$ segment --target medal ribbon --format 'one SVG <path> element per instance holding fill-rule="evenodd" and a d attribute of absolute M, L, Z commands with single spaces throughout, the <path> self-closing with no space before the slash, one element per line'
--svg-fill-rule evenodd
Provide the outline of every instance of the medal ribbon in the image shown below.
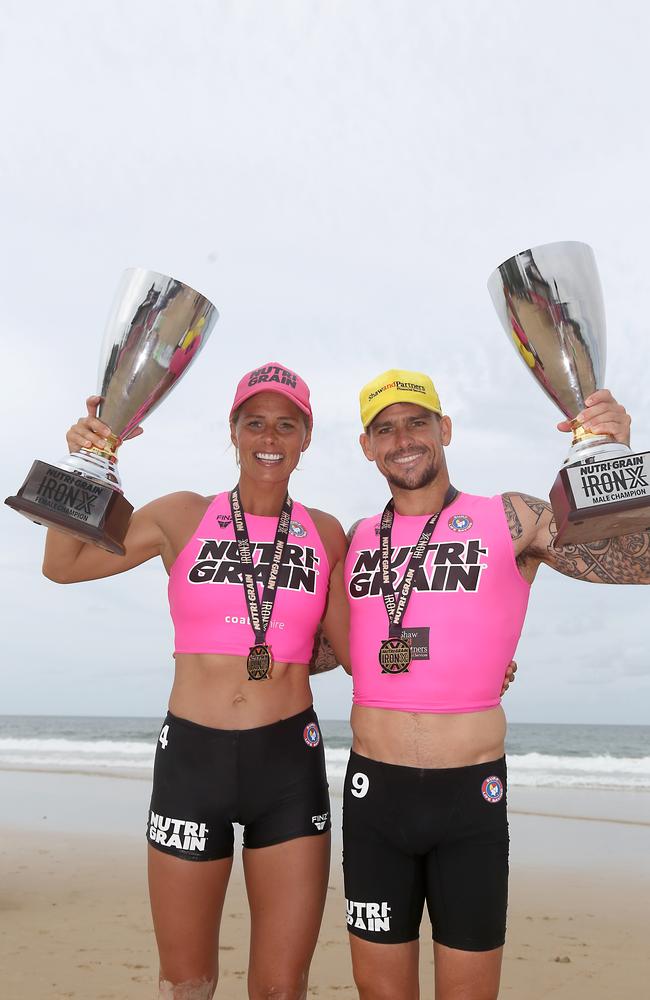
<path fill-rule="evenodd" d="M 251 624 L 255 635 L 255 644 L 266 645 L 265 637 L 271 618 L 277 592 L 277 580 L 289 531 L 293 502 L 287 493 L 284 500 L 277 527 L 274 543 L 274 550 L 267 578 L 263 582 L 262 602 L 260 603 L 254 571 L 251 546 L 241 502 L 238 485 L 230 492 L 230 504 L 234 529 L 242 571 L 242 581 Z"/>
<path fill-rule="evenodd" d="M 394 517 L 394 502 L 392 498 L 385 507 L 380 524 L 380 552 L 381 590 L 389 622 L 389 639 L 402 639 L 402 622 L 410 600 L 416 575 L 423 565 L 426 555 L 427 549 L 442 511 L 454 501 L 459 492 L 450 484 L 445 496 L 442 508 L 431 516 L 425 524 L 418 541 L 412 552 L 397 598 L 393 589 L 391 571 L 391 534 Z"/>

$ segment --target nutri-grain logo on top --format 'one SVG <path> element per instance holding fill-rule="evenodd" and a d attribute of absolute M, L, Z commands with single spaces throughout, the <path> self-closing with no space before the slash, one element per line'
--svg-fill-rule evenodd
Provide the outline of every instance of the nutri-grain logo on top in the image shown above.
<path fill-rule="evenodd" d="M 482 545 L 481 540 L 477 538 L 462 541 L 444 542 L 430 542 L 423 565 L 416 570 L 413 586 L 414 591 L 477 592 L 479 587 L 482 574 L 487 570 L 489 553 L 487 546 Z M 349 597 L 356 599 L 379 595 L 381 590 L 380 552 L 378 548 L 358 550 L 348 586 Z M 391 568 L 392 586 L 395 591 L 400 589 L 414 546 L 399 546 L 391 549 Z"/>
<path fill-rule="evenodd" d="M 195 585 L 224 584 L 242 587 L 242 570 L 238 544 L 235 540 L 220 538 L 198 538 L 199 548 L 187 575 L 188 582 Z M 320 559 L 314 547 L 293 543 L 287 543 L 277 577 L 276 588 L 314 594 L 316 590 Z M 256 581 L 262 583 L 267 579 L 274 553 L 274 542 L 263 543 L 251 542 L 250 552 L 253 563 L 253 575 Z"/>

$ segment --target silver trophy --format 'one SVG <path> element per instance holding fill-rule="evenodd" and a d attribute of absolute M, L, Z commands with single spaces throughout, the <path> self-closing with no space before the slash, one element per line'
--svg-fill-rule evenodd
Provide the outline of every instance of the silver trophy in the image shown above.
<path fill-rule="evenodd" d="M 603 299 L 594 254 L 587 244 L 576 242 L 558 242 L 535 247 L 514 255 L 493 271 L 487 286 L 501 323 L 530 373 L 573 426 L 573 439 L 570 451 L 550 493 L 557 524 L 557 543 L 595 540 L 644 529 L 650 525 L 650 453 L 633 455 L 629 448 L 605 434 L 596 434 L 579 425 L 577 418 L 590 394 L 603 387 L 606 355 L 606 332 Z"/>
<path fill-rule="evenodd" d="M 178 382 L 203 347 L 218 317 L 218 311 L 208 299 L 182 282 L 157 272 L 143 269 L 130 269 L 124 272 L 109 315 L 100 358 L 98 393 L 102 398 L 97 415 L 111 428 L 112 434 L 104 449 L 93 447 L 68 456 L 55 465 L 36 461 L 17 496 L 7 498 L 6 503 L 33 521 L 57 528 L 117 553 L 124 554 L 123 540 L 133 508 L 124 497 L 118 472 L 116 452 L 120 444 L 159 404 Z"/>

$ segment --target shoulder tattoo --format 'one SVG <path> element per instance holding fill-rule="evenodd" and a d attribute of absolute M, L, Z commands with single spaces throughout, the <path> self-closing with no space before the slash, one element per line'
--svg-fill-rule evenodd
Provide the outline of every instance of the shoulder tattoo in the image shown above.
<path fill-rule="evenodd" d="M 519 538 L 523 533 L 523 529 L 521 523 L 509 496 L 503 494 L 502 500 L 511 537 L 513 541 Z"/>

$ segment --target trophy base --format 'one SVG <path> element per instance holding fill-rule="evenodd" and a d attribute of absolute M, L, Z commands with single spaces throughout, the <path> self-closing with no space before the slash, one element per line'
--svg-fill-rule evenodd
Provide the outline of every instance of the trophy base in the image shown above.
<path fill-rule="evenodd" d="M 85 542 L 89 542 L 115 554 L 124 555 L 125 549 L 123 543 L 133 508 L 121 493 L 112 488 L 54 465 L 36 460 L 33 464 L 28 476 L 16 496 L 8 497 L 5 503 L 35 523 L 63 531 Z"/>
<path fill-rule="evenodd" d="M 557 525 L 556 545 L 584 543 L 640 532 L 650 531 L 650 452 L 631 454 L 605 461 L 581 463 L 564 468 L 560 471 L 550 492 L 550 498 Z"/>

